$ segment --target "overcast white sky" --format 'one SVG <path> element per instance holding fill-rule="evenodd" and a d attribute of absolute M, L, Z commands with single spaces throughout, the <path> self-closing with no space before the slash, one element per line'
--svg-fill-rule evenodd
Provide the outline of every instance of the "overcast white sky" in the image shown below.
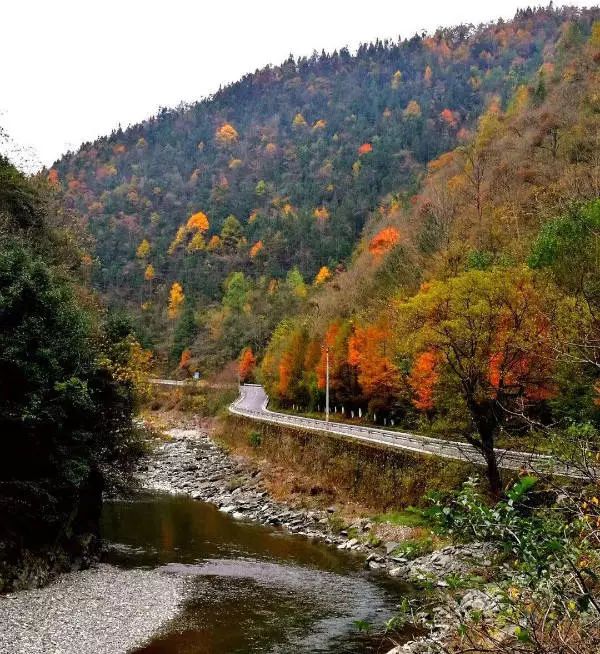
<path fill-rule="evenodd" d="M 387 37 L 410 36 L 417 31 L 466 22 L 478 23 L 500 17 L 511 18 L 518 7 L 525 7 L 536 2 L 513 0 L 315 0 L 93 0 L 0 0 L 0 54 L 2 65 L 0 88 L 0 124 L 18 145 L 30 150 L 32 161 L 49 166 L 64 152 L 110 131 L 120 123 L 124 127 L 154 114 L 160 106 L 172 106 L 204 97 L 230 81 L 269 63 L 280 63 L 288 54 L 307 55 L 315 49 L 355 48 L 360 42 Z"/>

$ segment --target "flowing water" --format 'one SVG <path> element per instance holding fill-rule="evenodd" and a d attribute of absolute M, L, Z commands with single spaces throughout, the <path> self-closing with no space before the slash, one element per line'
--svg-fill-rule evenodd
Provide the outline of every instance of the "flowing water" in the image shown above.
<path fill-rule="evenodd" d="M 214 506 L 180 496 L 152 495 L 129 501 L 107 502 L 101 519 L 103 536 L 110 544 L 107 556 L 108 562 L 125 567 L 161 568 L 168 574 L 185 575 L 187 594 L 179 615 L 146 645 L 135 650 L 136 654 L 226 654 L 259 652 L 288 653 L 355 653 L 386 652 L 390 647 L 390 641 L 360 632 L 354 621 L 361 620 L 380 626 L 393 615 L 398 603 L 411 590 L 382 575 L 363 571 L 361 558 L 279 530 L 236 520 L 218 511 Z"/>

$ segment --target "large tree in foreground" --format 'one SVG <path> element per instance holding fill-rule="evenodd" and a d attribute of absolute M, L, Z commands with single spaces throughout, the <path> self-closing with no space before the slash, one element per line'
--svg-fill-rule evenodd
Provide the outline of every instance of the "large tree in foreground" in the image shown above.
<path fill-rule="evenodd" d="M 555 306 L 547 287 L 537 287 L 531 272 L 524 269 L 496 269 L 489 271 L 470 271 L 448 280 L 425 285 L 413 298 L 398 305 L 398 333 L 400 350 L 414 362 L 409 381 L 415 392 L 415 406 L 431 411 L 443 393 L 460 395 L 466 408 L 472 428 L 464 433 L 466 440 L 481 452 L 487 465 L 487 474 L 492 492 L 498 494 L 502 486 L 494 444 L 500 429 L 516 416 L 526 417 L 541 402 L 552 394 L 552 375 L 554 356 L 549 337 L 552 316 L 547 312 Z"/>
<path fill-rule="evenodd" d="M 6 160 L 0 157 L 0 448 L 0 592 L 32 581 L 43 582 L 45 570 L 59 569 L 72 561 L 85 561 L 97 540 L 98 515 L 103 491 L 127 478 L 142 447 L 132 418 L 143 387 L 149 356 L 134 339 L 128 324 L 94 308 L 95 302 L 66 271 L 79 254 L 57 228 L 49 228 L 48 199 Z"/>

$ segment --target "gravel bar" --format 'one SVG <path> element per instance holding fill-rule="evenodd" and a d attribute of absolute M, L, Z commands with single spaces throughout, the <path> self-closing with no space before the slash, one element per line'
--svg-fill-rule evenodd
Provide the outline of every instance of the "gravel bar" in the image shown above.
<path fill-rule="evenodd" d="M 175 616 L 184 597 L 185 579 L 164 572 L 148 570 L 126 570 L 103 564 L 91 569 L 61 575 L 50 585 L 40 589 L 28 590 L 0 596 L 0 654 L 123 654 L 135 646 L 140 645 Z"/>

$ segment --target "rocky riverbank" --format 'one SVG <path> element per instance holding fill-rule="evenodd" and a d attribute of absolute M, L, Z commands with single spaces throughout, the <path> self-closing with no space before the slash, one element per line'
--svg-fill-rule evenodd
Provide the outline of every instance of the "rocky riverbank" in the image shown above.
<path fill-rule="evenodd" d="M 141 466 L 138 474 L 141 484 L 145 489 L 187 494 L 195 499 L 211 503 L 236 519 L 248 520 L 268 525 L 281 527 L 293 533 L 320 540 L 343 549 L 366 555 L 365 567 L 372 570 L 384 570 L 394 577 L 400 577 L 410 581 L 419 581 L 429 577 L 441 577 L 446 574 L 468 573 L 473 567 L 490 565 L 491 550 L 485 545 L 470 545 L 446 548 L 412 561 L 394 554 L 399 542 L 370 540 L 369 535 L 375 526 L 367 519 L 359 519 L 345 529 L 336 530 L 336 507 L 331 507 L 325 510 L 296 508 L 272 500 L 263 484 L 261 472 L 232 457 L 212 440 L 208 432 L 197 429 L 173 429 L 167 432 L 168 440 L 161 441 Z"/>
<path fill-rule="evenodd" d="M 211 440 L 207 432 L 197 429 L 174 429 L 167 432 L 168 440 L 161 441 L 139 469 L 139 479 L 145 489 L 187 494 L 195 499 L 211 503 L 235 519 L 252 521 L 284 528 L 290 532 L 323 541 L 341 549 L 353 551 L 365 557 L 365 567 L 398 578 L 435 587 L 441 600 L 428 620 L 433 626 L 434 639 L 444 638 L 457 622 L 457 616 L 469 610 L 494 610 L 494 601 L 488 593 L 466 589 L 459 599 L 443 596 L 449 585 L 445 578 L 479 574 L 493 564 L 494 550 L 486 544 L 450 546 L 413 560 L 394 554 L 399 543 L 391 541 L 380 543 L 375 539 L 368 539 L 374 525 L 364 518 L 340 531 L 334 530 L 336 508 L 332 507 L 326 510 L 308 510 L 293 507 L 274 501 L 265 489 L 260 471 L 249 467 L 245 462 L 236 460 Z M 395 651 L 405 653 L 427 652 L 432 640 L 428 637 L 401 646 Z"/>
<path fill-rule="evenodd" d="M 102 564 L 91 569 L 64 574 L 44 588 L 13 593 L 0 598 L 0 654 L 111 654 L 127 651 L 144 642 L 164 624 L 176 615 L 185 594 L 185 581 L 183 577 L 156 570 L 125 570 Z"/>
<path fill-rule="evenodd" d="M 141 465 L 138 474 L 141 485 L 144 489 L 187 494 L 195 499 L 211 503 L 235 519 L 243 519 L 284 528 L 290 532 L 317 539 L 352 550 L 360 550 L 363 546 L 348 539 L 346 534 L 335 534 L 330 527 L 331 517 L 335 512 L 334 508 L 325 511 L 296 509 L 273 500 L 265 489 L 260 471 L 251 469 L 243 463 L 235 460 L 213 442 L 207 432 L 195 429 L 174 429 L 167 432 L 168 439 L 157 444 L 152 453 Z"/>
<path fill-rule="evenodd" d="M 478 590 L 465 590 L 460 596 L 448 594 L 446 577 L 479 573 L 492 563 L 494 552 L 485 545 L 468 545 L 445 548 L 411 561 L 394 554 L 399 543 L 385 540 L 381 543 L 370 536 L 377 527 L 365 519 L 358 520 L 346 529 L 339 530 L 340 521 L 335 507 L 324 510 L 306 510 L 274 501 L 266 491 L 261 472 L 234 458 L 213 442 L 207 432 L 196 429 L 175 429 L 168 433 L 168 439 L 157 442 L 153 452 L 139 465 L 138 478 L 145 489 L 186 494 L 196 499 L 212 503 L 237 520 L 247 520 L 283 528 L 291 532 L 328 543 L 333 547 L 353 551 L 364 558 L 365 568 L 434 588 L 436 592 L 425 591 L 434 604 L 425 617 L 428 625 L 433 625 L 433 638 L 443 638 L 454 629 L 461 614 L 471 610 L 493 610 L 488 595 Z M 13 593 L 0 599 L 0 654 L 33 654 L 51 652 L 66 654 L 105 654 L 127 651 L 146 640 L 176 615 L 187 595 L 186 579 L 160 570 L 121 570 L 105 564 L 85 571 L 65 574 L 43 589 Z M 406 654 L 428 652 L 432 641 L 430 636 L 399 646 L 396 652 Z"/>

